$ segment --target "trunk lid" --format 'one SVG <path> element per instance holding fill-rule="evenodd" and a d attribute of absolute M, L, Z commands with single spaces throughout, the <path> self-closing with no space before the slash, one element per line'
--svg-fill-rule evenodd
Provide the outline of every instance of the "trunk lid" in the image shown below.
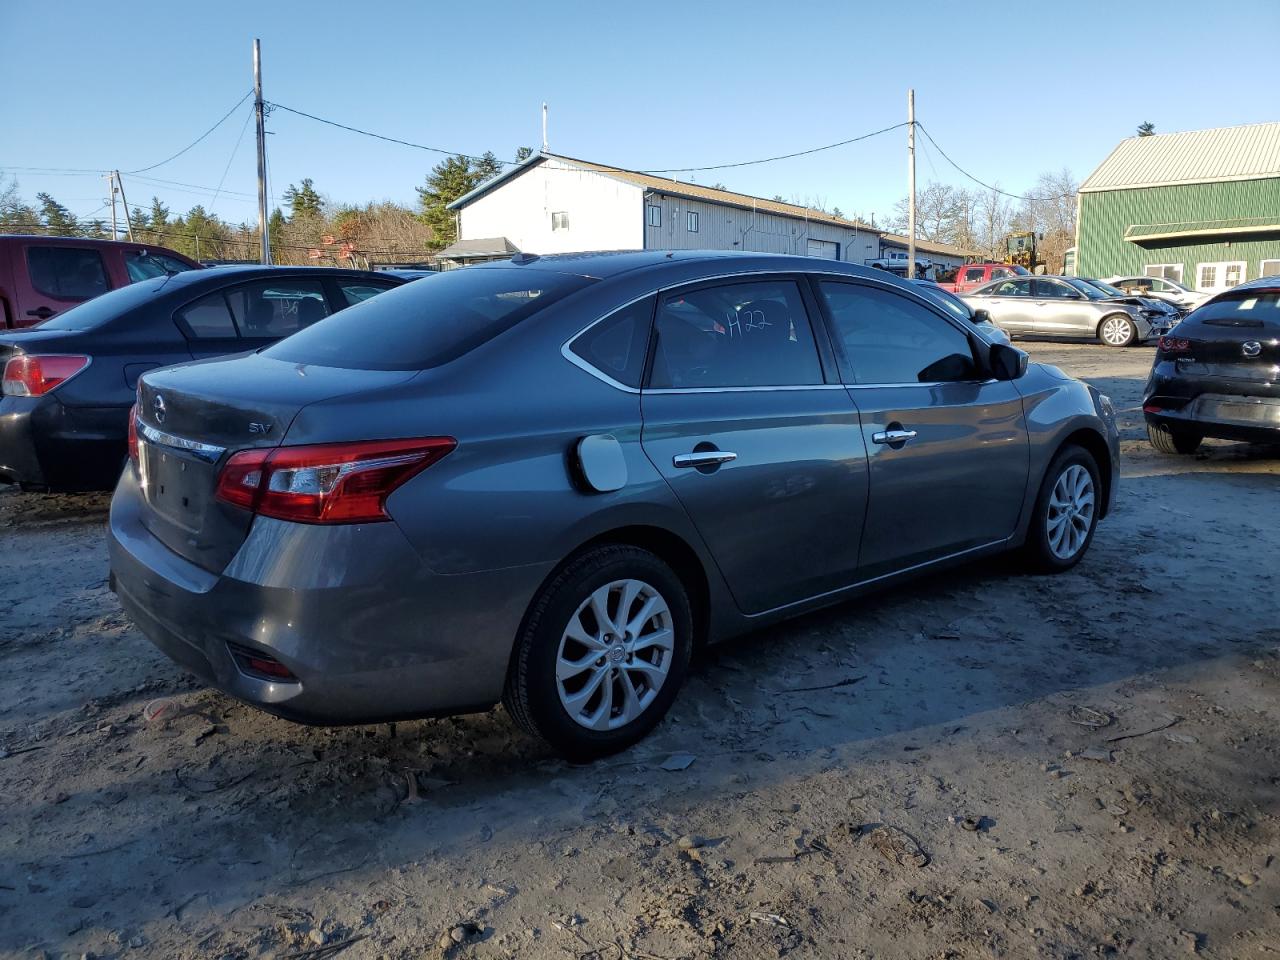
<path fill-rule="evenodd" d="M 1178 357 L 1178 369 L 1189 376 L 1256 386 L 1261 389 L 1259 396 L 1277 396 L 1276 384 L 1280 379 L 1280 291 L 1246 291 L 1227 297 L 1220 297 L 1189 315 L 1173 332 L 1172 337 L 1188 340 L 1189 349 Z"/>
<path fill-rule="evenodd" d="M 416 371 L 358 370 L 302 365 L 254 354 L 190 364 L 149 373 L 139 382 L 138 401 L 139 472 L 148 509 L 142 519 L 151 534 L 181 556 L 210 571 L 220 571 L 231 560 L 247 535 L 254 517 L 248 511 L 215 499 L 218 477 L 228 457 L 241 449 L 278 446 L 298 412 L 309 404 L 362 391 L 389 386 L 412 379 Z"/>

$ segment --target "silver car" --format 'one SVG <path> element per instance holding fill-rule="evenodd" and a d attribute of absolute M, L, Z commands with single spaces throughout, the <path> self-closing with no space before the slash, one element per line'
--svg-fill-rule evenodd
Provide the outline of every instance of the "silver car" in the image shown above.
<path fill-rule="evenodd" d="M 1124 347 L 1164 334 L 1173 325 L 1165 313 L 1139 305 L 1126 298 L 1116 299 L 1089 283 L 1074 277 L 1036 276 L 1006 278 L 983 286 L 962 296 L 972 308 L 986 310 L 994 322 L 1012 336 L 1042 336 L 1096 339 L 1109 346 Z"/>
<path fill-rule="evenodd" d="M 1186 313 L 1199 306 L 1209 298 L 1210 294 L 1194 291 L 1177 281 L 1168 278 L 1126 275 L 1106 278 L 1106 282 L 1130 294 L 1159 299 L 1171 304 Z"/>
<path fill-rule="evenodd" d="M 131 455 L 111 503 L 111 585 L 137 626 L 176 661 L 230 695 L 298 722 L 358 723 L 484 710 L 501 700 L 518 723 L 568 757 L 594 757 L 630 745 L 657 724 L 676 696 L 695 648 L 977 556 L 1018 549 L 1030 570 L 1063 571 L 1080 561 L 1116 495 L 1119 450 L 1113 407 L 1094 389 L 981 336 L 969 322 L 885 272 L 807 257 L 655 251 L 518 258 L 445 273 L 374 297 L 258 353 L 150 371 L 139 381 Z"/>

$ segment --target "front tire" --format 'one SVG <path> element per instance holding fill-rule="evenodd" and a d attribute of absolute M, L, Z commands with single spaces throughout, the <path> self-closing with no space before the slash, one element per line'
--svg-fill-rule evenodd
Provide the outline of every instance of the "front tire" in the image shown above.
<path fill-rule="evenodd" d="M 608 545 L 589 550 L 568 562 L 536 596 L 516 643 L 503 696 L 504 706 L 523 729 L 546 742 L 564 758 L 582 762 L 623 750 L 646 736 L 668 711 L 685 677 L 692 647 L 692 619 L 687 590 L 669 566 L 649 551 L 626 545 Z"/>
<path fill-rule="evenodd" d="M 1165 425 L 1148 423 L 1147 427 L 1148 437 L 1153 447 L 1160 453 L 1175 455 L 1190 455 L 1195 453 L 1199 447 L 1203 439 L 1201 435 L 1191 432 L 1175 431 Z"/>
<path fill-rule="evenodd" d="M 1093 456 L 1081 446 L 1069 445 L 1058 452 L 1044 476 L 1036 502 L 1024 550 L 1028 558 L 1037 570 L 1048 573 L 1064 572 L 1074 566 L 1083 558 L 1091 543 L 1100 515 L 1102 496 L 1099 468 Z"/>
<path fill-rule="evenodd" d="M 1137 328 L 1133 321 L 1127 316 L 1123 314 L 1114 314 L 1104 318 L 1099 325 L 1097 333 L 1098 339 L 1107 346 L 1120 348 L 1132 345 L 1137 339 Z"/>

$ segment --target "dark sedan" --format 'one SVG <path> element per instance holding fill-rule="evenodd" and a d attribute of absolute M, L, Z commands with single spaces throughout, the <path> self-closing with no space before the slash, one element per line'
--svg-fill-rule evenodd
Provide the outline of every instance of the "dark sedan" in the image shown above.
<path fill-rule="evenodd" d="M 337 269 L 240 266 L 194 271 L 142 281 L 92 299 L 32 329 L 0 336 L 3 381 L 0 396 L 0 481 L 36 488 L 110 489 L 126 456 L 128 412 L 134 400 L 138 378 L 146 371 L 183 362 L 262 348 L 354 303 L 404 283 L 402 279 L 369 272 Z"/>
<path fill-rule="evenodd" d="M 1193 454 L 1205 437 L 1263 443 L 1280 443 L 1280 275 L 1247 282 L 1219 295 L 1193 311 L 1167 335 L 1161 338 L 1142 402 L 1150 440 L 1156 449 L 1165 453 Z"/>
<path fill-rule="evenodd" d="M 968 319 L 885 272 L 817 258 L 685 251 L 519 257 L 412 282 L 258 353 L 148 373 L 139 381 L 134 450 L 111 503 L 111 583 L 136 625 L 181 665 L 232 695 L 289 718 L 316 723 L 359 723 L 481 710 L 501 699 L 520 724 L 571 757 L 597 756 L 632 744 L 660 720 L 677 693 L 693 648 L 963 560 L 1018 548 L 1028 567 L 1056 573 L 1079 562 L 1115 496 L 1119 449 L 1112 404 L 1095 389 L 982 336 Z"/>

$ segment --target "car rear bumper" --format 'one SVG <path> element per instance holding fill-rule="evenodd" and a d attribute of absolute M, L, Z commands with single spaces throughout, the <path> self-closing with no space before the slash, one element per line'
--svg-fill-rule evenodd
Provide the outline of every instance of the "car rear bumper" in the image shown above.
<path fill-rule="evenodd" d="M 70 489 L 110 489 L 126 456 L 128 407 L 81 407 L 64 405 L 53 394 L 42 397 L 0 397 L 0 482 L 16 483 Z"/>
<path fill-rule="evenodd" d="M 1280 443 L 1280 400 L 1228 395 L 1203 394 L 1180 408 L 1148 409 L 1155 404 L 1144 404 L 1144 415 L 1147 423 L 1213 438 L 1258 443 Z"/>
<path fill-rule="evenodd" d="M 112 585 L 128 615 L 151 641 L 180 665 L 223 692 L 289 720 L 315 724 L 352 724 L 443 715 L 487 708 L 500 698 L 512 646 L 527 604 L 549 568 L 522 567 L 445 577 L 428 571 L 395 523 L 331 526 L 289 524 L 258 517 L 240 550 L 224 572 L 209 572 L 174 553 L 145 529 L 141 512 L 147 509 L 132 468 L 125 470 L 112 502 L 109 535 Z M 274 659 L 292 674 L 292 680 L 276 680 L 245 669 L 245 651 Z"/>

